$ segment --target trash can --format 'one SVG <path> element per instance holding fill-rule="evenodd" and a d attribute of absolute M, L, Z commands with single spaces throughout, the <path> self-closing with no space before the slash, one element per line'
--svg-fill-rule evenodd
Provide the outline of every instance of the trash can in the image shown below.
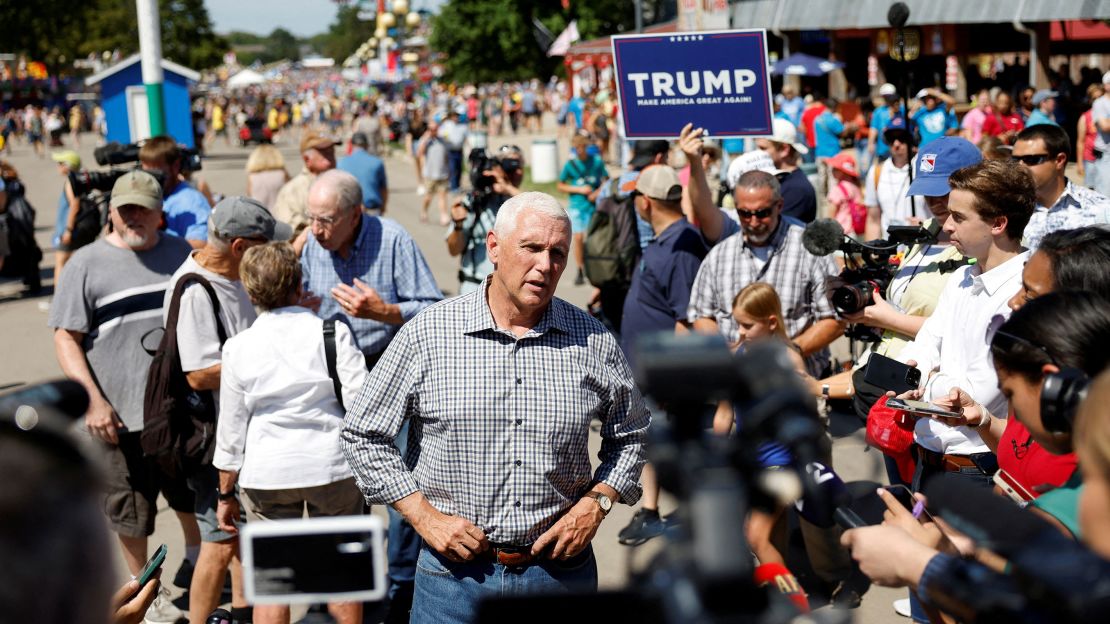
<path fill-rule="evenodd" d="M 558 156 L 556 139 L 539 139 L 532 142 L 531 157 L 531 178 L 534 183 L 547 183 L 556 182 L 558 175 Z"/>

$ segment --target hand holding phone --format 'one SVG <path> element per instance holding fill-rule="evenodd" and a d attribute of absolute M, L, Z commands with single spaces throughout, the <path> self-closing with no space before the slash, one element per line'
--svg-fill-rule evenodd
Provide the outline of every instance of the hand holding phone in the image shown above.
<path fill-rule="evenodd" d="M 907 391 L 917 389 L 921 380 L 921 371 L 914 367 L 874 352 L 869 359 L 864 376 L 865 382 L 885 390 L 901 394 Z"/>
<path fill-rule="evenodd" d="M 891 408 L 905 411 L 910 413 L 937 418 L 956 419 L 964 420 L 961 412 L 947 410 L 939 406 L 927 402 L 909 399 L 903 399 L 894 397 L 888 399 L 886 405 Z"/>
<path fill-rule="evenodd" d="M 166 545 L 162 543 L 146 563 L 136 578 L 139 584 L 139 590 L 145 587 L 154 575 L 160 571 L 165 560 L 168 549 Z"/>

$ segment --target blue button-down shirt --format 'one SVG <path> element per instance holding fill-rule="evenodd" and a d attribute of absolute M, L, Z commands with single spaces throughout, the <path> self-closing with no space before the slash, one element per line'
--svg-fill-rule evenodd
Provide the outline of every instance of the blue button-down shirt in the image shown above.
<path fill-rule="evenodd" d="M 329 292 L 340 283 L 352 286 L 356 278 L 375 289 L 384 302 L 398 305 L 403 319 L 407 321 L 425 308 L 443 297 L 423 255 L 409 234 L 397 222 L 388 219 L 363 215 L 358 234 L 346 259 L 324 248 L 310 235 L 302 253 L 303 284 L 305 289 L 323 298 L 319 313 L 323 319 L 338 318 L 350 326 L 359 347 L 366 356 L 379 354 L 386 348 L 400 326 L 372 320 L 348 317 Z"/>

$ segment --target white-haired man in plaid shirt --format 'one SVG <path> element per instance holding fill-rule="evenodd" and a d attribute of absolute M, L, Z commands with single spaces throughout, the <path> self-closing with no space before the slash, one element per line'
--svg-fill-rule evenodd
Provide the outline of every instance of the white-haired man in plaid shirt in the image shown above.
<path fill-rule="evenodd" d="M 472 622 L 480 597 L 596 589 L 597 571 L 589 541 L 614 503 L 636 504 L 649 416 L 616 339 L 586 312 L 553 296 L 569 254 L 571 227 L 566 211 L 549 195 L 534 192 L 518 195 L 504 203 L 485 244 L 495 269 L 477 291 L 433 305 L 403 326 L 364 386 L 348 416 L 343 435 L 344 450 L 368 503 L 392 504 L 415 528 L 425 543 L 418 560 L 412 622 Z M 600 467 L 591 471 L 588 450 L 589 426 L 594 417 L 602 421 Z M 406 455 L 402 457 L 392 443 L 406 418 L 411 422 Z"/>

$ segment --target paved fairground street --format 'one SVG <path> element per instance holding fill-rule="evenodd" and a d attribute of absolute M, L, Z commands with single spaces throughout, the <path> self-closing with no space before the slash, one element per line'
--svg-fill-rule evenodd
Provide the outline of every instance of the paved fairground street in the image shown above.
<path fill-rule="evenodd" d="M 1110 205 L 1110 0 L 969 3 L 961 0 L 234 0 L 0 0 L 0 322 L 0 568 L 0 624 L 198 624 L 568 622 L 696 623 L 1105 622 L 1110 602 Z M 238 529 L 280 529 L 282 519 L 335 535 L 254 540 L 251 565 L 240 566 Z M 366 601 L 368 552 L 382 572 L 384 598 Z M 374 542 L 343 523 L 369 522 L 380 519 L 384 541 Z"/>

